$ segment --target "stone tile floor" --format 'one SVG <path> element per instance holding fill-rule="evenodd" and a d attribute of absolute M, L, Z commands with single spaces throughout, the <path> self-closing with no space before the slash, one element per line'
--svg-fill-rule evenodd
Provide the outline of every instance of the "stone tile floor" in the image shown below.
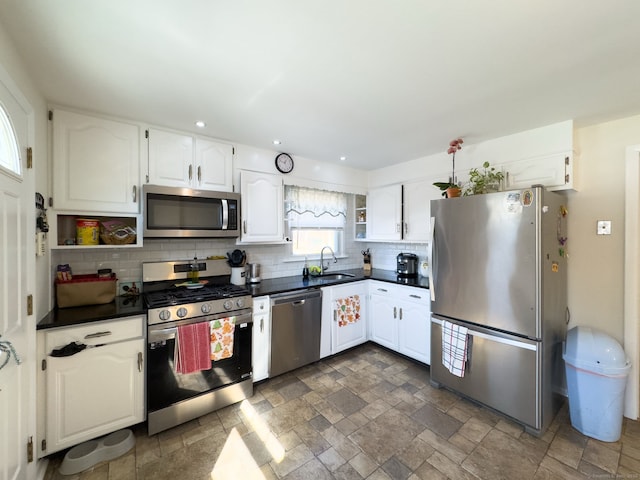
<path fill-rule="evenodd" d="M 625 419 L 621 439 L 614 443 L 601 442 L 585 436 L 571 427 L 566 404 L 541 438 L 531 436 L 518 424 L 445 390 L 434 389 L 429 384 L 429 369 L 370 343 L 257 385 L 252 398 L 151 437 L 147 436 L 145 423 L 134 427 L 136 447 L 122 457 L 95 466 L 77 475 L 61 476 L 57 470 L 65 452 L 52 455 L 45 480 L 68 479 L 92 480 L 265 479 L 303 480 L 326 479 L 535 479 L 623 479 L 640 478 L 640 423 Z"/>

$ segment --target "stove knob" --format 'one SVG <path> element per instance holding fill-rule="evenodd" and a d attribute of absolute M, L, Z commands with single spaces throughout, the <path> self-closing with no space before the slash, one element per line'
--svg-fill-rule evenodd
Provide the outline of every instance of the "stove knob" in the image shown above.
<path fill-rule="evenodd" d="M 188 313 L 187 309 L 183 307 L 180 307 L 177 311 L 177 316 L 181 318 L 185 317 Z"/>
<path fill-rule="evenodd" d="M 206 314 L 210 312 L 211 310 L 211 305 L 207 303 L 204 303 L 201 307 L 201 309 L 202 313 Z"/>
<path fill-rule="evenodd" d="M 227 310 L 231 310 L 233 307 L 233 302 L 230 300 L 226 300 L 223 305 L 226 311 Z"/>
<path fill-rule="evenodd" d="M 158 315 L 160 320 L 165 321 L 169 320 L 171 316 L 171 314 L 169 310 L 161 310 Z"/>
<path fill-rule="evenodd" d="M 236 304 L 238 308 L 243 308 L 245 305 L 245 300 L 242 298 L 241 298 L 237 300 Z"/>

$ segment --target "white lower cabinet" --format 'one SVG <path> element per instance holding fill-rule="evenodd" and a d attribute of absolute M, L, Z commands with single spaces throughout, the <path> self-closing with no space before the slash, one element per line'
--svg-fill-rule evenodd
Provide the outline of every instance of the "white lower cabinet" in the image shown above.
<path fill-rule="evenodd" d="M 42 332 L 43 353 L 42 366 L 45 379 L 44 384 L 46 389 L 44 415 L 45 436 L 41 440 L 41 457 L 60 450 L 144 421 L 145 335 L 145 316 L 136 316 L 106 321 L 93 322 L 72 327 L 47 330 Z M 70 356 L 60 357 L 51 356 L 52 351 L 68 345 L 72 342 L 87 345 L 85 349 Z"/>
<path fill-rule="evenodd" d="M 370 281 L 369 287 L 370 301 L 370 339 L 374 342 L 426 364 L 430 364 L 430 299 L 428 290 L 412 287 L 395 285 L 388 283 L 376 281 Z"/>
<path fill-rule="evenodd" d="M 367 339 L 367 281 L 361 281 L 323 288 L 322 328 L 321 333 L 321 358 L 338 353 L 346 349 L 365 343 Z"/>
<path fill-rule="evenodd" d="M 270 342 L 271 321 L 270 308 L 270 298 L 267 296 L 253 298 L 253 324 L 252 347 L 253 377 L 253 381 L 256 382 L 268 378 L 269 374 Z"/>

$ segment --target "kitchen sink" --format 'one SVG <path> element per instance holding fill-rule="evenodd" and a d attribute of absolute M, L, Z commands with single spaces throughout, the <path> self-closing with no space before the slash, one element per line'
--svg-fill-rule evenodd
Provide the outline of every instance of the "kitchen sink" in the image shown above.
<path fill-rule="evenodd" d="M 337 272 L 335 273 L 325 273 L 321 275 L 318 276 L 318 278 L 332 280 L 339 280 L 343 279 L 352 278 L 356 276 L 354 274 L 346 273 L 341 273 Z"/>

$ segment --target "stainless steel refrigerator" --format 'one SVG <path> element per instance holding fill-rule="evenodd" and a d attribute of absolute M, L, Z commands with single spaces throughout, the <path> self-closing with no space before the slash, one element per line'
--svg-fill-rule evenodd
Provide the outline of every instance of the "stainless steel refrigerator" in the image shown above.
<path fill-rule="evenodd" d="M 480 195 L 431 201 L 432 230 L 431 251 L 431 381 L 434 386 L 443 386 L 492 408 L 523 424 L 528 432 L 539 436 L 548 427 L 562 402 L 564 379 L 561 353 L 568 317 L 566 294 L 566 211 L 563 196 L 538 188 L 531 188 Z M 446 325 L 446 341 L 454 331 L 462 327 L 464 342 L 463 373 L 444 367 L 451 358 L 450 344 L 446 344 L 443 351 L 443 330 Z"/>

